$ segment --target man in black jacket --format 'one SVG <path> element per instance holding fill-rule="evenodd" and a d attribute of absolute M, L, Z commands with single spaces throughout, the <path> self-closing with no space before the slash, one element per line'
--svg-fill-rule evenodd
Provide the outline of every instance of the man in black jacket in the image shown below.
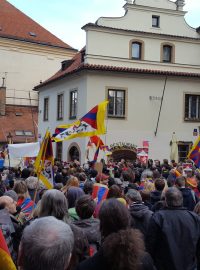
<path fill-rule="evenodd" d="M 165 195 L 165 199 L 167 208 L 159 211 L 154 214 L 150 221 L 146 241 L 148 251 L 151 255 L 154 261 L 156 267 L 160 270 L 196 270 L 199 262 L 200 254 L 200 220 L 199 216 L 194 213 L 189 211 L 182 207 L 183 203 L 183 199 L 182 194 L 177 188 L 173 187 L 168 189 Z"/>
<path fill-rule="evenodd" d="M 175 184 L 177 187 L 181 192 L 183 196 L 183 206 L 187 208 L 188 210 L 193 211 L 195 206 L 198 201 L 198 198 L 196 198 L 195 193 L 194 191 L 187 187 L 186 186 L 186 178 L 183 176 L 181 176 L 176 179 Z"/>
<path fill-rule="evenodd" d="M 130 188 L 126 195 L 127 200 L 129 205 L 129 210 L 132 218 L 131 223 L 132 227 L 136 229 L 139 229 L 145 236 L 146 234 L 150 219 L 153 213 L 154 212 L 150 211 L 148 207 L 144 205 L 143 201 L 142 203 L 142 198 L 140 194 L 137 190 L 131 189 Z"/>

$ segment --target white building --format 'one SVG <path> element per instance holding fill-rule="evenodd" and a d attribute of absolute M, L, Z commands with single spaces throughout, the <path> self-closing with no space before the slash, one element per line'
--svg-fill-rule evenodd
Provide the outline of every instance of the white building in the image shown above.
<path fill-rule="evenodd" d="M 71 60 L 63 64 L 61 70 L 48 80 L 35 88 L 39 93 L 39 133 L 44 134 L 48 126 L 53 134 L 56 125 L 68 123 L 82 116 L 91 108 L 107 97 L 110 101 L 107 116 L 107 134 L 101 138 L 109 145 L 120 142 L 130 143 L 140 146 L 143 140 L 148 140 L 150 144 L 150 158 L 157 159 L 169 158 L 170 150 L 170 142 L 174 131 L 179 142 L 179 152 L 181 160 L 185 157 L 194 139 L 193 132 L 199 133 L 200 123 L 200 30 L 189 27 L 184 18 L 185 12 L 183 11 L 184 1 L 180 0 L 173 2 L 166 0 L 136 0 L 127 2 L 124 7 L 125 15 L 119 18 L 99 18 L 95 24 L 89 23 L 83 27 L 86 33 L 86 47 Z M 63 161 L 70 158 L 70 153 L 76 150 L 73 146 L 77 147 L 81 161 L 84 162 L 86 146 L 88 139 L 81 138 L 61 144 L 57 144 L 57 156 L 62 156 Z"/>
<path fill-rule="evenodd" d="M 14 142 L 23 142 L 37 139 L 37 117 L 34 116 L 37 114 L 38 98 L 38 94 L 32 90 L 35 85 L 45 80 L 59 69 L 60 62 L 66 59 L 70 59 L 75 55 L 77 51 L 45 29 L 43 27 L 5 0 L 0 0 L 0 87 L 3 86 L 0 90 L 0 107 L 6 105 L 6 110 L 0 113 L 0 144 L 7 144 L 7 135 L 12 136 Z"/>

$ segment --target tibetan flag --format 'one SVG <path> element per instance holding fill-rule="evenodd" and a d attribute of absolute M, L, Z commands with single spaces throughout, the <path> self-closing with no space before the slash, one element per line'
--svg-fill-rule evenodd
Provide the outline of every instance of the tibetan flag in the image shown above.
<path fill-rule="evenodd" d="M 16 270 L 16 267 L 13 262 L 9 251 L 4 237 L 1 228 L 0 231 L 0 269 L 3 270 Z"/>
<path fill-rule="evenodd" d="M 37 174 L 39 178 L 48 189 L 54 188 L 53 187 L 53 168 L 54 160 L 52 144 L 51 135 L 49 131 L 47 131 L 44 138 L 40 148 L 40 150 L 35 162 L 35 171 Z"/>
<path fill-rule="evenodd" d="M 193 146 L 188 155 L 188 158 L 194 161 L 195 165 L 199 168 L 200 168 L 200 136 L 199 136 Z"/>
<path fill-rule="evenodd" d="M 100 103 L 93 108 L 85 115 L 79 120 L 78 120 L 71 124 L 58 126 L 55 131 L 55 133 L 52 137 L 52 140 L 56 142 L 63 141 L 79 137 L 84 137 L 105 134 L 106 132 L 105 123 L 104 125 L 106 108 L 109 101 L 105 101 Z"/>
<path fill-rule="evenodd" d="M 107 198 L 107 196 L 109 189 L 108 187 L 102 184 L 96 183 L 95 183 L 93 187 L 93 191 L 92 196 L 93 199 L 97 199 L 97 204 L 101 203 L 101 202 Z"/>

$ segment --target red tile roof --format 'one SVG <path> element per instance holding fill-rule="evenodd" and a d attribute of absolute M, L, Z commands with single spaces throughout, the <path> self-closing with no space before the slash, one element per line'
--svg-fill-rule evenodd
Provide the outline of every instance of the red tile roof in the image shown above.
<path fill-rule="evenodd" d="M 6 115 L 4 116 L 0 116 L 0 142 L 2 142 L 6 143 L 7 141 L 7 137 L 10 132 L 13 137 L 12 141 L 16 143 L 23 142 L 31 142 L 35 141 L 34 134 L 34 129 L 35 127 L 36 137 L 37 139 L 37 127 L 36 127 L 38 120 L 38 107 L 18 106 L 10 105 L 6 105 Z M 16 131 L 28 131 L 32 132 L 33 136 L 16 136 Z"/>
<path fill-rule="evenodd" d="M 55 36 L 26 15 L 5 0 L 0 0 L 0 37 L 5 38 L 21 40 L 26 42 L 37 43 L 44 45 L 58 47 L 67 49 L 74 50 L 73 48 Z"/>
<path fill-rule="evenodd" d="M 200 78 L 200 73 L 182 72 L 169 71 L 161 70 L 143 69 L 139 68 L 119 67 L 115 66 L 97 65 L 91 64 L 85 64 L 82 60 L 83 56 L 82 56 L 85 52 L 85 48 L 84 48 L 79 52 L 70 60 L 73 63 L 64 70 L 60 69 L 59 71 L 47 80 L 42 83 L 34 88 L 36 90 L 40 88 L 53 82 L 63 78 L 74 73 L 79 72 L 84 70 L 103 71 L 114 72 L 118 72 L 123 73 L 121 72 L 129 73 L 146 74 L 159 75 L 170 76 L 191 77 L 196 78 Z"/>

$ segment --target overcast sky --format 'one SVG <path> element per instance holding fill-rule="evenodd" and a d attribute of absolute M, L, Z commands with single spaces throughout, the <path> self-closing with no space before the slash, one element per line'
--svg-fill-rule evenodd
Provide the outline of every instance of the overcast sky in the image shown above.
<path fill-rule="evenodd" d="M 99 17 L 104 16 L 104 17 L 109 16 L 113 17 L 116 16 L 124 16 L 124 9 L 122 8 L 125 3 L 125 0 L 7 0 L 12 4 L 25 13 L 55 35 L 73 47 L 77 49 L 81 49 L 85 44 L 85 31 L 80 28 L 88 22 L 95 22 Z M 186 0 L 185 10 L 187 10 L 186 20 L 192 27 L 196 27 L 200 26 L 200 0 Z"/>

